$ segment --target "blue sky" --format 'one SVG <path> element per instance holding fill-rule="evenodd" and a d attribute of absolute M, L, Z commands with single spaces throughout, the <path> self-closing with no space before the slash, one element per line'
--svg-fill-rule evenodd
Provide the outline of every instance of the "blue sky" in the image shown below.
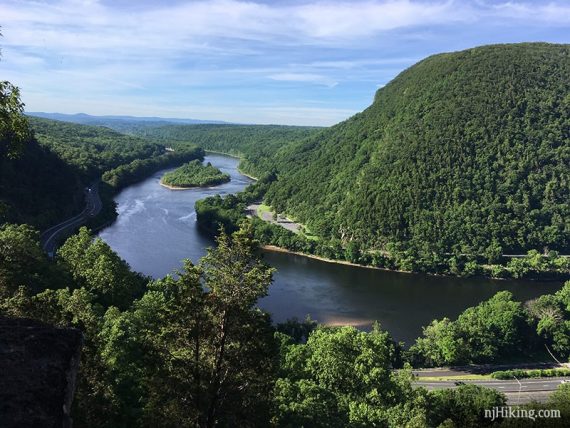
<path fill-rule="evenodd" d="M 372 101 L 375 91 L 418 60 L 435 53 L 459 50 L 484 44 L 535 41 L 568 43 L 570 36 L 570 1 L 404 0 L 376 1 L 238 1 L 62 0 L 50 1 L 0 0 L 1 47 L 0 78 L 19 85 L 27 111 L 102 114 L 118 114 L 226 120 L 234 122 L 309 125 L 332 125 L 367 107 Z"/>

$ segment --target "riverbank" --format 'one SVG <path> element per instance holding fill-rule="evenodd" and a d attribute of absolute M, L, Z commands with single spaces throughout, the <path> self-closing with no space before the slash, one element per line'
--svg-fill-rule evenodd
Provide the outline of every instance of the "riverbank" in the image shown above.
<path fill-rule="evenodd" d="M 163 187 L 167 188 L 170 190 L 180 190 L 185 191 L 183 190 L 203 189 L 213 188 L 226 183 L 222 183 L 215 185 L 201 186 L 183 187 L 179 187 L 170 185 L 163 183 L 160 179 L 159 184 Z"/>
<path fill-rule="evenodd" d="M 243 159 L 243 157 L 238 155 L 218 151 L 210 150 L 206 150 L 204 149 L 205 152 L 215 154 L 222 155 L 230 157 L 237 159 L 241 162 Z M 245 176 L 255 181 L 257 181 L 260 179 L 257 177 L 255 177 L 246 173 L 240 168 L 238 163 L 238 165 L 237 169 L 240 174 Z"/>
<path fill-rule="evenodd" d="M 414 275 L 418 273 L 413 272 L 391 269 L 376 267 L 377 266 L 364 265 L 351 262 L 345 260 L 331 259 L 311 254 L 305 253 L 289 250 L 285 248 L 273 245 L 259 245 L 263 250 L 300 256 L 321 261 L 323 262 L 337 264 L 375 270 L 408 274 Z"/>
<path fill-rule="evenodd" d="M 160 179 L 159 184 L 163 187 L 167 188 L 170 190 L 189 190 L 199 188 L 212 187 L 214 186 L 199 186 L 185 187 L 181 187 L 169 185 L 164 183 L 161 178 L 161 181 Z"/>

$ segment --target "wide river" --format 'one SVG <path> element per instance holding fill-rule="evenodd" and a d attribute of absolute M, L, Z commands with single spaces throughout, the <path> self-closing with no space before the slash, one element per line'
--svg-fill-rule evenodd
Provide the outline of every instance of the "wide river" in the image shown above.
<path fill-rule="evenodd" d="M 334 264 L 289 254 L 265 252 L 265 261 L 277 269 L 268 296 L 260 300 L 260 306 L 271 313 L 277 323 L 293 317 L 303 318 L 308 314 L 314 319 L 327 324 L 349 324 L 368 328 L 375 319 L 397 339 L 410 344 L 421 332 L 421 328 L 435 318 L 448 317 L 453 318 L 466 308 L 490 297 L 499 290 L 510 290 L 516 298 L 523 301 L 556 290 L 561 284 L 524 281 L 499 281 L 480 279 L 468 279 L 399 273 Z M 227 156 L 209 154 L 205 159 L 231 176 L 231 182 L 215 187 L 175 191 L 160 186 L 159 180 L 164 171 L 155 174 L 151 177 L 122 191 L 116 198 L 119 216 L 114 224 L 100 232 L 100 236 L 135 270 L 154 277 L 161 277 L 179 268 L 183 259 L 188 258 L 196 262 L 214 242 L 197 228 L 194 205 L 197 200 L 217 194 L 224 195 L 239 192 L 253 181 L 237 172 L 238 160 Z"/>

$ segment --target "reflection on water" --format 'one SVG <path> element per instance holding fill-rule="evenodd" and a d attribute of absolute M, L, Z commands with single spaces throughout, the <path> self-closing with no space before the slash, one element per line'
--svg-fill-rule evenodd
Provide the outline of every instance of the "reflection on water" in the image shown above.
<path fill-rule="evenodd" d="M 265 260 L 277 269 L 269 295 L 260 301 L 260 306 L 272 313 L 274 320 L 281 321 L 293 317 L 304 318 L 307 314 L 321 322 L 336 325 L 350 325 L 367 328 L 376 320 L 398 340 L 410 342 L 421 333 L 421 327 L 437 317 L 455 317 L 464 309 L 490 297 L 499 290 L 511 290 L 520 301 L 556 290 L 561 284 L 453 278 L 389 272 L 328 263 L 284 253 L 264 252 Z M 163 171 L 138 184 L 125 189 L 117 197 L 119 217 L 115 223 L 101 232 L 100 236 L 136 270 L 155 277 L 162 277 L 180 267 L 182 259 L 188 258 L 195 262 L 205 254 L 205 249 L 214 244 L 196 225 L 195 202 L 208 196 L 235 193 L 242 190 L 252 181 L 237 171 L 238 160 L 220 155 L 207 155 L 206 160 L 230 175 L 231 181 L 216 187 L 174 191 L 168 190 L 158 184 Z"/>

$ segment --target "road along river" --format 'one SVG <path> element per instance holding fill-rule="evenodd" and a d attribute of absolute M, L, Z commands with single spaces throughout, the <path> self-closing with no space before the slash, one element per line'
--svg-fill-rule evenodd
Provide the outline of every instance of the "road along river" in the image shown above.
<path fill-rule="evenodd" d="M 279 322 L 292 317 L 304 318 L 308 313 L 314 319 L 329 324 L 349 324 L 366 328 L 376 319 L 398 340 L 402 340 L 409 344 L 421 333 L 421 328 L 435 318 L 448 317 L 453 318 L 466 308 L 490 297 L 500 290 L 510 290 L 518 300 L 527 300 L 546 293 L 554 292 L 562 284 L 524 281 L 499 281 L 483 279 L 469 279 L 389 272 L 329 263 L 291 254 L 266 252 L 265 260 L 277 270 L 268 296 L 260 301 L 260 306 L 272 313 L 274 320 Z M 225 195 L 242 191 L 252 180 L 237 171 L 238 160 L 227 156 L 209 154 L 205 159 L 231 176 L 231 181 L 216 187 L 173 191 L 159 185 L 159 180 L 164 170 L 141 182 L 125 189 L 116 197 L 119 215 L 115 223 L 100 232 L 100 236 L 135 270 L 154 277 L 162 277 L 180 267 L 184 257 L 196 262 L 214 242 L 197 228 L 194 206 L 196 201 L 215 194 Z"/>

